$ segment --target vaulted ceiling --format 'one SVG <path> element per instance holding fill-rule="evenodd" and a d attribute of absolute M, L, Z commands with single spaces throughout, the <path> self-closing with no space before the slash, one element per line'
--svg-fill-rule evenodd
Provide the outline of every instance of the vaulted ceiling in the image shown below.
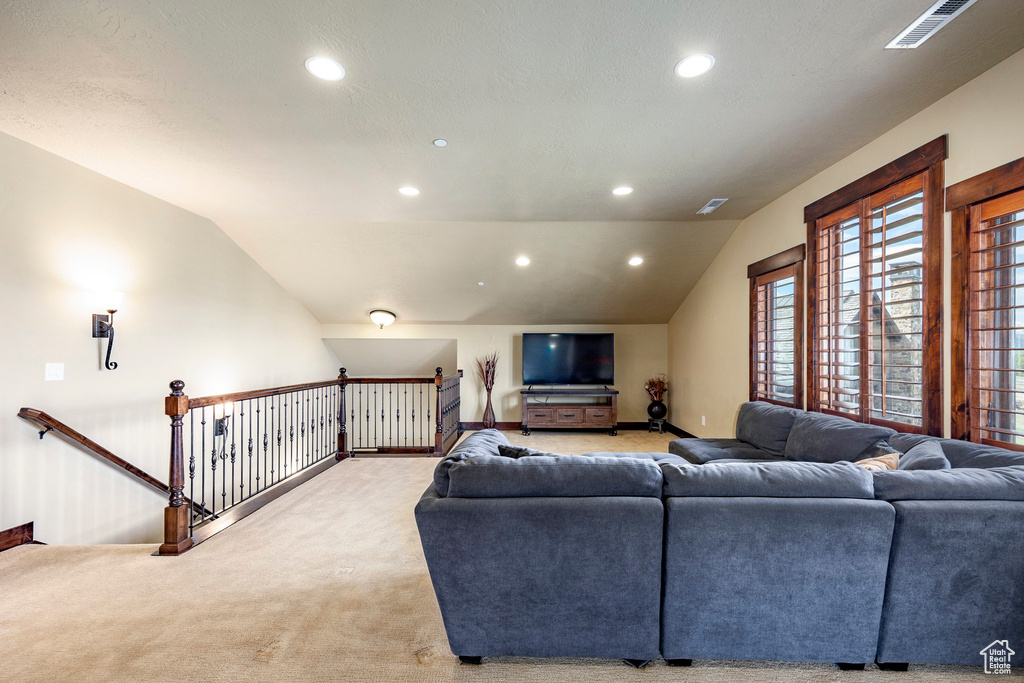
<path fill-rule="evenodd" d="M 373 306 L 391 307 L 404 319 L 425 322 L 567 323 L 666 322 L 741 219 L 1023 47 L 1024 1 L 981 0 L 917 50 L 882 50 L 884 45 L 931 4 L 932 0 L 893 0 L 752 2 L 691 0 L 334 0 L 0 0 L 0 130 L 213 220 L 324 322 L 362 322 Z M 672 71 L 679 58 L 698 51 L 715 54 L 717 66 L 702 78 L 680 79 Z M 302 67 L 306 57 L 323 54 L 338 60 L 348 73 L 339 83 L 316 80 Z M 731 198 L 709 221 L 694 214 L 712 197 Z M 636 188 L 625 198 L 610 194 L 618 184 Z M 423 191 L 414 198 L 396 192 L 406 184 Z M 526 269 L 512 263 L 522 253 L 534 259 Z M 634 254 L 647 260 L 636 269 L 624 264 Z"/>

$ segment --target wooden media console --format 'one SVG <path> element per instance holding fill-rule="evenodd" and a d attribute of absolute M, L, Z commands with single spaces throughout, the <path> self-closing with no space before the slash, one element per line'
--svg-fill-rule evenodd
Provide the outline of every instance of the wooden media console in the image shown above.
<path fill-rule="evenodd" d="M 575 389 L 558 389 L 538 390 L 529 389 L 521 391 L 522 421 L 522 435 L 529 435 L 534 428 L 568 429 L 588 428 L 595 429 L 608 429 L 611 436 L 617 435 L 617 390 Z M 555 402 L 549 402 L 550 398 L 555 398 Z"/>

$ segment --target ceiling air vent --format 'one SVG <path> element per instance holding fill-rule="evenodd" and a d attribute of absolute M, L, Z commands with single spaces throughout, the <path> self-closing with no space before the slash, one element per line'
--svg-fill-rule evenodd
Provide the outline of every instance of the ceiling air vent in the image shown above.
<path fill-rule="evenodd" d="M 954 18 L 974 4 L 978 0 L 939 0 L 886 45 L 886 49 L 910 49 L 918 47 L 937 32 Z"/>
<path fill-rule="evenodd" d="M 704 215 L 709 214 L 718 208 L 728 200 L 728 198 L 717 198 L 711 200 L 696 213 L 699 215 Z"/>

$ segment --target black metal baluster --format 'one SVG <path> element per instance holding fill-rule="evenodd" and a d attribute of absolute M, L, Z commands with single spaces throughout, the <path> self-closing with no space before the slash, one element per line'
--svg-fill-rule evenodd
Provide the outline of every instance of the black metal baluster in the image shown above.
<path fill-rule="evenodd" d="M 253 477 L 252 467 L 253 446 L 254 446 L 252 430 L 252 411 L 251 398 L 246 401 L 249 411 L 248 433 L 247 446 L 248 476 L 248 489 L 249 495 L 252 495 L 252 475 Z M 243 494 L 243 501 L 245 497 Z"/>
<path fill-rule="evenodd" d="M 280 396 L 277 396 L 277 406 L 272 405 L 271 409 L 274 413 L 276 429 L 276 447 L 271 462 L 271 480 L 270 485 L 276 482 L 280 472 L 280 456 L 282 437 L 281 419 Z"/>
<path fill-rule="evenodd" d="M 190 423 L 189 432 L 189 448 L 190 452 L 189 461 L 189 477 L 190 481 L 189 486 L 190 490 L 189 494 L 189 498 L 192 502 L 192 509 L 190 509 L 189 519 L 190 537 L 195 525 L 195 518 L 196 512 L 194 506 L 195 501 L 197 500 L 194 492 L 195 474 L 196 461 L 194 451 L 194 412 L 189 409 L 189 419 Z"/>
<path fill-rule="evenodd" d="M 266 428 L 266 397 L 263 397 L 263 404 L 261 407 L 257 399 L 257 416 L 256 420 L 257 426 L 257 432 L 261 438 L 263 455 L 262 470 L 265 476 L 267 461 L 267 448 L 268 444 Z M 261 490 L 261 471 L 259 454 L 257 456 L 256 487 L 257 492 Z M 262 431 L 259 428 L 261 415 L 264 421 Z"/>
<path fill-rule="evenodd" d="M 205 406 L 199 409 L 201 412 L 201 442 L 200 457 L 205 461 L 206 445 L 206 427 Z M 206 505 L 207 495 L 205 474 L 206 470 L 205 462 L 202 463 L 201 469 L 200 467 L 203 503 L 204 512 L 206 509 Z"/>

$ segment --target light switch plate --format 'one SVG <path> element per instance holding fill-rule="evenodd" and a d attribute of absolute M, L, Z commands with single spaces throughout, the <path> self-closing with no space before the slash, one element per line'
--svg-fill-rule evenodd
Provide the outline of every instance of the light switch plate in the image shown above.
<path fill-rule="evenodd" d="M 45 381 L 63 381 L 65 378 L 65 367 L 64 363 L 45 363 Z"/>

